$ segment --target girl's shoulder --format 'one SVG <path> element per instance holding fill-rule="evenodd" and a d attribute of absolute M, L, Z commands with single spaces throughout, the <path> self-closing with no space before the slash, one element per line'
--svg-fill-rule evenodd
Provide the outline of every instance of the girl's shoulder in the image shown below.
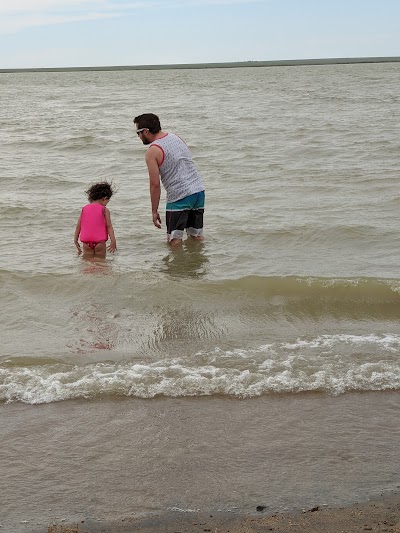
<path fill-rule="evenodd" d="M 96 202 L 91 202 L 93 203 L 89 203 L 85 205 L 84 205 L 82 209 L 90 208 L 93 209 L 97 209 L 105 207 Z"/>
<path fill-rule="evenodd" d="M 88 213 L 86 214 L 93 213 L 91 214 L 100 213 L 105 213 L 105 206 L 92 202 L 94 203 L 89 203 L 83 206 L 82 209 L 82 213 Z"/>

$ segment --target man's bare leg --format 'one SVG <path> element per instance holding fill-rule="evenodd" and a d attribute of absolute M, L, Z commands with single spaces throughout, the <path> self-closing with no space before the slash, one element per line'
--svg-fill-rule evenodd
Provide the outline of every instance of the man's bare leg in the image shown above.
<path fill-rule="evenodd" d="M 168 240 L 168 244 L 174 247 L 182 244 L 182 239 L 174 238 L 169 241 Z"/>

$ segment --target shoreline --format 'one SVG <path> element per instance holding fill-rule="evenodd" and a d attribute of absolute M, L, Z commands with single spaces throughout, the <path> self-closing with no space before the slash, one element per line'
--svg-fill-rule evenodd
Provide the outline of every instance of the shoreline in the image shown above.
<path fill-rule="evenodd" d="M 56 523 L 49 525 L 46 531 L 38 530 L 33 533 L 190 533 L 201 533 L 205 532 L 220 533 L 259 533 L 271 531 L 275 533 L 291 533 L 295 532 L 310 533 L 357 533 L 361 531 L 371 531 L 375 533 L 400 533 L 400 492 L 392 492 L 366 502 L 351 504 L 339 507 L 318 507 L 281 513 L 274 513 L 263 516 L 262 512 L 244 515 L 237 515 L 225 512 L 203 513 L 183 513 L 171 512 L 144 518 L 130 518 L 107 524 L 100 524 L 90 520 L 68 525 Z"/>
<path fill-rule="evenodd" d="M 78 533 L 124 533 L 139 531 L 146 533 L 201 533 L 254 533 L 264 531 L 287 532 L 293 515 L 305 525 L 301 531 L 322 531 L 313 528 L 315 520 L 350 521 L 352 511 L 342 511 L 352 505 L 354 515 L 362 501 L 365 524 L 394 521 L 394 508 L 399 510 L 398 411 L 398 392 L 356 393 L 335 397 L 319 394 L 291 395 L 243 400 L 224 398 L 163 398 L 148 400 L 133 398 L 106 398 L 94 400 L 77 400 L 37 405 L 14 403 L 0 405 L 2 435 L 0 478 L 3 482 L 1 524 L 7 533 L 73 533 L 78 524 Z M 359 529 L 344 528 L 345 533 L 364 530 L 364 522 Z M 374 528 L 369 531 L 400 531 Z M 341 533 L 333 527 L 327 533 Z"/>
<path fill-rule="evenodd" d="M 323 65 L 373 63 L 391 63 L 400 62 L 400 56 L 383 56 L 379 57 L 369 57 L 335 58 L 302 59 L 286 60 L 254 61 L 204 63 L 182 64 L 143 65 L 99 66 L 44 67 L 20 68 L 0 68 L 0 73 L 17 73 L 40 72 L 65 72 L 88 71 L 116 71 L 139 70 L 163 70 L 186 69 L 204 69 L 227 68 L 269 67 L 280 66 L 300 66 Z"/>

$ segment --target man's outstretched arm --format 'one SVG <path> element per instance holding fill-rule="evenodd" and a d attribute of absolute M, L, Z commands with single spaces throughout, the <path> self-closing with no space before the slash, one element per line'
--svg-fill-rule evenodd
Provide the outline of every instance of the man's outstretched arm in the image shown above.
<path fill-rule="evenodd" d="M 151 206 L 152 212 L 153 223 L 157 228 L 161 228 L 161 219 L 158 211 L 160 199 L 161 191 L 159 171 L 159 165 L 157 159 L 157 151 L 150 148 L 146 153 L 146 158 L 145 158 L 149 174 Z"/>

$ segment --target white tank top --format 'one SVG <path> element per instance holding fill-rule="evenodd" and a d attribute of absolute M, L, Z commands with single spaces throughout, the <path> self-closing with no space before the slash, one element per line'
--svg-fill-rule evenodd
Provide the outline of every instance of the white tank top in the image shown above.
<path fill-rule="evenodd" d="M 185 142 L 179 137 L 172 133 L 167 133 L 165 136 L 152 142 L 148 147 L 156 146 L 163 151 L 163 158 L 159 168 L 162 183 L 167 193 L 167 203 L 174 202 L 193 194 L 205 190 L 200 176 L 194 164 L 189 150 Z"/>

